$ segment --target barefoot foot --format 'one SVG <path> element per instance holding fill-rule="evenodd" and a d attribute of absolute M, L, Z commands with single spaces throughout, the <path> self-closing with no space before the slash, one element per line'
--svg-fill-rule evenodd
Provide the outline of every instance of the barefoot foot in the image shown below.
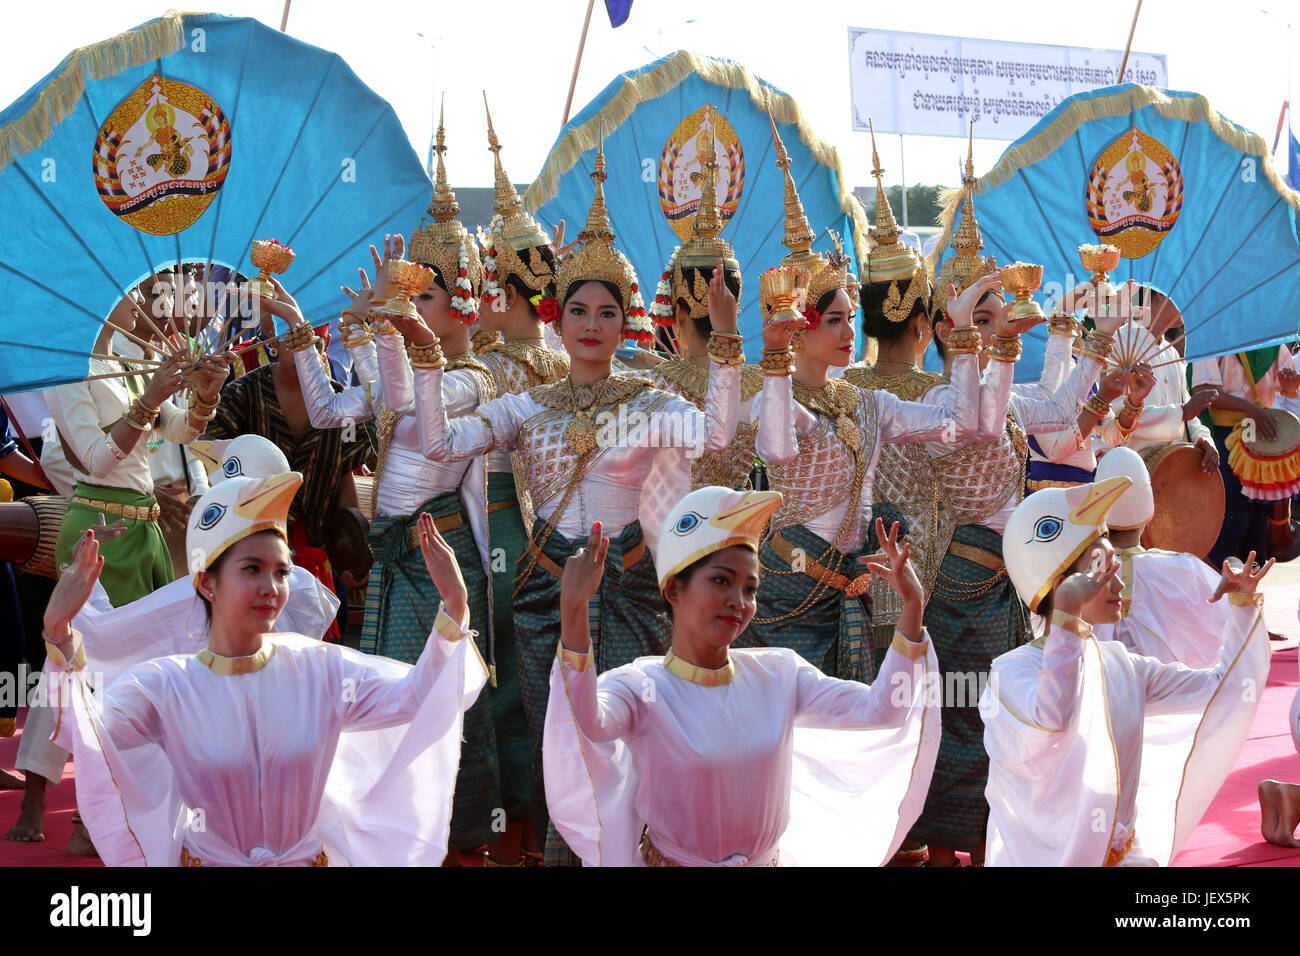
<path fill-rule="evenodd" d="M 6 840 L 18 842 L 39 842 L 45 839 L 43 831 L 44 802 L 37 803 L 28 799 L 24 799 L 17 822 L 5 835 Z"/>
<path fill-rule="evenodd" d="M 1300 843 L 1295 836 L 1295 831 L 1300 822 L 1300 785 L 1272 780 L 1265 780 L 1258 785 L 1258 794 L 1261 810 L 1261 832 L 1266 842 L 1285 847 L 1300 847 Z"/>
<path fill-rule="evenodd" d="M 83 823 L 76 822 L 66 848 L 66 854 L 76 856 L 98 856 L 97 852 Z"/>

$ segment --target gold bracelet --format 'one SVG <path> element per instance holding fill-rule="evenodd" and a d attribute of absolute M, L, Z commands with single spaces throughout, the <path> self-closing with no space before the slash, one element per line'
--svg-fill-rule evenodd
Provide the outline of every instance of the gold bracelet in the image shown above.
<path fill-rule="evenodd" d="M 348 349 L 355 349 L 371 343 L 375 340 L 373 336 L 368 330 L 365 334 L 350 338 L 344 334 L 343 341 L 344 347 Z"/>
<path fill-rule="evenodd" d="M 1013 363 L 1019 359 L 1023 351 L 1018 333 L 1010 338 L 995 334 L 992 338 L 990 345 L 987 351 L 991 359 L 1002 362 Z"/>
<path fill-rule="evenodd" d="M 313 346 L 316 338 L 314 330 L 305 320 L 289 332 L 281 336 L 279 341 L 282 346 L 292 352 L 302 351 Z"/>
<path fill-rule="evenodd" d="M 215 417 L 217 410 L 216 405 L 210 408 L 201 413 L 197 410 L 197 406 L 191 406 L 188 410 L 189 416 L 195 420 L 205 422 L 210 421 Z"/>
<path fill-rule="evenodd" d="M 710 360 L 719 364 L 731 366 L 743 365 L 745 361 L 743 353 L 743 337 L 737 334 L 715 332 L 710 335 L 707 346 L 707 350 Z"/>
<path fill-rule="evenodd" d="M 388 314 L 380 312 L 372 311 L 367 314 L 374 333 L 382 335 L 394 335 L 399 334 L 397 329 L 392 323 Z"/>
<path fill-rule="evenodd" d="M 1107 363 L 1114 349 L 1114 336 L 1096 330 L 1089 332 L 1080 351 L 1080 357 L 1089 357 L 1094 358 L 1104 365 Z"/>
<path fill-rule="evenodd" d="M 407 347 L 407 351 L 410 363 L 413 368 L 434 369 L 439 369 L 444 367 L 446 363 L 439 341 L 435 340 L 432 344 L 425 346 L 419 346 L 411 345 Z"/>
<path fill-rule="evenodd" d="M 1072 339 L 1078 337 L 1079 331 L 1079 322 L 1072 314 L 1060 313 L 1050 317 L 1048 325 L 1050 334 L 1066 335 Z"/>
<path fill-rule="evenodd" d="M 147 431 L 151 429 L 154 420 L 158 413 L 158 409 L 152 409 L 144 403 L 142 399 L 136 398 L 131 403 L 124 417 L 128 424 L 140 431 Z"/>
<path fill-rule="evenodd" d="M 956 354 L 979 354 L 983 348 L 982 339 L 978 330 L 973 327 L 953 328 L 949 333 L 946 347 L 947 351 Z"/>
<path fill-rule="evenodd" d="M 342 320 L 348 316 L 352 317 L 355 324 L 366 325 L 366 317 L 362 314 L 350 308 L 342 310 L 340 314 L 340 326 L 354 323 L 346 323 Z"/>
<path fill-rule="evenodd" d="M 1099 419 L 1104 419 L 1111 413 L 1111 406 L 1100 396 L 1099 392 L 1089 397 L 1085 404 L 1086 409 L 1098 415 Z"/>
<path fill-rule="evenodd" d="M 794 373 L 794 353 L 792 349 L 787 348 L 782 350 L 764 350 L 759 366 L 765 375 L 772 376 L 788 376 Z"/>
<path fill-rule="evenodd" d="M 131 427 L 142 432 L 146 432 L 151 429 L 151 425 L 138 422 L 132 415 L 129 410 L 121 419 Z M 123 460 L 125 456 L 118 456 L 119 460 Z M 111 435 L 109 440 L 111 444 Z"/>

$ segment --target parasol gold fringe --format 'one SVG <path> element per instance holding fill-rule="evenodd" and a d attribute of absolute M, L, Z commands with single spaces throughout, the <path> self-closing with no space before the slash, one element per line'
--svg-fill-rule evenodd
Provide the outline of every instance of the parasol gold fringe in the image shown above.
<path fill-rule="evenodd" d="M 103 80 L 157 58 L 164 57 L 180 50 L 184 44 L 183 14 L 171 10 L 158 20 L 104 41 L 74 50 L 63 69 L 41 90 L 34 104 L 25 114 L 0 128 L 0 171 L 20 156 L 39 148 L 53 132 L 56 126 L 74 111 L 85 87 L 86 80 Z"/>
<path fill-rule="evenodd" d="M 656 69 L 627 79 L 602 110 L 580 127 L 571 130 L 549 155 L 540 174 L 524 196 L 529 211 L 534 213 L 557 194 L 559 179 L 573 167 L 583 153 L 596 147 L 602 128 L 609 132 L 627 120 L 639 104 L 668 92 L 693 74 L 708 82 L 746 91 L 755 105 L 762 111 L 770 99 L 772 115 L 779 124 L 795 124 L 802 141 L 818 163 L 831 169 L 836 174 L 840 209 L 852 219 L 855 249 L 859 257 L 865 257 L 869 244 L 865 211 L 847 188 L 838 150 L 816 136 L 793 98 L 762 85 L 754 74 L 743 66 L 680 50 Z"/>
<path fill-rule="evenodd" d="M 1085 99 L 1074 102 L 1045 129 L 1032 139 L 1009 148 L 992 170 L 980 177 L 975 195 L 986 193 L 1010 179 L 1016 171 L 1043 159 L 1057 149 L 1086 121 L 1114 117 L 1152 105 L 1162 116 L 1187 122 L 1205 120 L 1213 133 L 1232 148 L 1260 160 L 1264 176 L 1284 200 L 1295 209 L 1300 210 L 1300 193 L 1287 186 L 1272 163 L 1268 146 L 1261 136 L 1240 129 L 1217 113 L 1204 96 L 1170 97 L 1158 88 L 1140 85 L 1112 95 Z M 941 229 L 939 240 L 925 262 L 932 273 L 950 239 L 963 189 L 943 189 L 937 201 L 942 208 L 939 218 Z"/>

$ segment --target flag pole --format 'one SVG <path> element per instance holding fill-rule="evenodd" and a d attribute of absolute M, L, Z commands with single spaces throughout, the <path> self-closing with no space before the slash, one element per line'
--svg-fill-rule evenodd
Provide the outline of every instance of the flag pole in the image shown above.
<path fill-rule="evenodd" d="M 290 10 L 291 0 L 285 0 L 282 13 L 282 18 L 280 28 L 280 32 L 286 32 L 288 18 Z"/>
<path fill-rule="evenodd" d="M 1271 154 L 1275 154 L 1279 144 L 1284 122 L 1289 106 L 1289 101 L 1284 100 L 1280 111 L 1275 134 L 1275 139 L 1272 147 Z"/>
<path fill-rule="evenodd" d="M 1130 51 L 1136 27 L 1142 4 L 1142 0 L 1137 0 L 1136 7 L 1121 65 L 1117 83 L 1123 83 Z"/>
<path fill-rule="evenodd" d="M 584 48 L 595 0 L 589 0 L 579 45 L 576 57 L 562 121 L 562 127 L 568 121 L 578 75 L 580 63 Z"/>

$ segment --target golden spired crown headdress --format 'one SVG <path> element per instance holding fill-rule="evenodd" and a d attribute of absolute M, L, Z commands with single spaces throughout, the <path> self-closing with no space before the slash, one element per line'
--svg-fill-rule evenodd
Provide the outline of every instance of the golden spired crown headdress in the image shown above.
<path fill-rule="evenodd" d="M 603 184 L 606 178 L 602 133 L 595 156 L 591 178 L 594 183 L 594 196 L 583 228 L 578 235 L 576 248 L 566 256 L 559 268 L 556 281 L 556 297 L 562 305 L 571 286 L 593 280 L 611 283 L 619 290 L 626 321 L 626 337 L 647 342 L 654 339 L 639 288 L 635 270 L 630 261 L 615 247 L 615 235 L 610 223 L 604 197 Z"/>
<path fill-rule="evenodd" d="M 866 258 L 864 283 L 890 283 L 881 310 L 888 321 L 900 324 L 908 319 L 919 297 L 923 308 L 928 307 L 929 287 L 927 272 L 917 250 L 899 241 L 902 232 L 895 219 L 883 183 L 883 173 L 876 148 L 873 125 L 869 119 L 869 128 L 871 132 L 873 172 L 876 182 L 876 212 L 875 243 Z M 905 288 L 900 288 L 900 282 L 906 282 Z"/>
<path fill-rule="evenodd" d="M 427 226 L 422 225 L 410 235 L 406 253 L 408 260 L 433 266 L 444 279 L 451 296 L 451 311 L 468 325 L 478 319 L 477 295 L 482 285 L 482 270 L 476 246 L 464 227 L 457 219 L 460 209 L 454 193 L 448 184 L 443 155 L 446 149 L 442 109 L 440 115 L 435 144 L 437 159 L 435 190 L 427 211 L 434 221 Z"/>
<path fill-rule="evenodd" d="M 551 239 L 533 217 L 526 212 L 514 186 L 504 170 L 500 157 L 501 146 L 495 133 L 484 92 L 485 110 L 487 114 L 489 149 L 494 154 L 495 174 L 494 217 L 489 225 L 483 260 L 484 280 L 482 299 L 487 302 L 497 296 L 510 276 L 518 277 L 530 291 L 539 292 L 555 280 L 555 271 L 540 251 L 551 244 Z"/>
<path fill-rule="evenodd" d="M 706 104 L 705 115 L 701 128 L 708 124 L 710 132 L 707 149 L 700 155 L 701 175 L 701 198 L 688 241 L 675 249 L 661 278 L 649 313 L 656 323 L 667 326 L 674 323 L 677 299 L 687 302 L 691 317 L 698 318 L 708 315 L 708 282 L 698 270 L 693 283 L 687 282 L 683 269 L 713 270 L 719 259 L 723 259 L 724 269 L 739 272 L 740 268 L 731 245 L 718 236 L 724 227 L 716 202 L 718 167 L 716 155 L 716 133 L 711 124 L 712 109 Z"/>
<path fill-rule="evenodd" d="M 978 278 L 998 272 L 994 258 L 978 256 L 983 247 L 980 229 L 973 210 L 973 192 L 979 181 L 974 175 L 973 156 L 973 121 L 971 121 L 968 155 L 962 180 L 964 195 L 961 221 L 950 244 L 954 252 L 939 268 L 933 286 L 931 307 L 933 311 L 946 311 L 948 303 L 947 286 L 951 283 L 959 296 Z"/>
<path fill-rule="evenodd" d="M 848 294 L 852 308 L 858 305 L 858 282 L 850 270 L 850 258 L 844 254 L 840 238 L 831 231 L 836 250 L 829 254 L 816 253 L 811 247 L 816 235 L 809 224 L 790 171 L 791 161 L 780 137 L 768 103 L 767 109 L 777 155 L 776 165 L 784 172 L 784 234 L 782 242 L 791 251 L 782 261 L 783 266 L 808 270 L 812 275 L 807 292 L 807 306 L 813 309 L 822 296 L 833 290 L 844 289 Z M 770 304 L 762 300 L 761 304 L 766 312 Z"/>

